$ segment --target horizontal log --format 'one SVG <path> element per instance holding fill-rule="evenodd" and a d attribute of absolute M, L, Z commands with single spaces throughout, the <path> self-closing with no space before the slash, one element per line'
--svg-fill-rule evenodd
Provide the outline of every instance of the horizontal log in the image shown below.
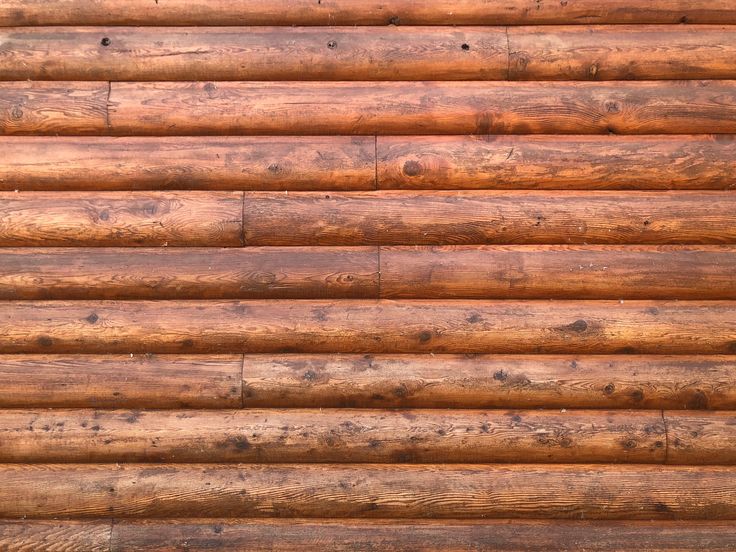
<path fill-rule="evenodd" d="M 227 246 L 241 246 L 242 216 L 242 196 L 240 192 L 100 192 L 92 194 L 68 192 L 0 192 L 0 246 Z"/>
<path fill-rule="evenodd" d="M 658 136 L 559 136 L 430 136 L 398 137 L 382 136 L 377 139 L 377 176 L 379 188 L 422 189 L 633 189 L 731 189 L 736 185 L 732 176 L 736 170 L 736 141 L 730 135 Z"/>
<path fill-rule="evenodd" d="M 732 79 L 736 72 L 731 61 L 736 53 L 736 31 L 726 26 L 635 26 L 512 27 L 508 29 L 509 66 L 507 76 L 509 80 L 594 80 L 665 79 Z"/>
<path fill-rule="evenodd" d="M 16 249 L 0 248 L 0 299 L 207 299 L 230 298 L 260 299 L 319 298 L 378 298 L 378 265 L 376 248 L 306 248 L 137 248 L 133 250 L 121 248 L 22 248 Z"/>
<path fill-rule="evenodd" d="M 244 192 L 244 237 L 246 245 L 339 245 L 346 246 L 371 245 L 537 244 L 724 244 L 736 242 L 736 227 L 733 223 L 733 214 L 736 210 L 736 194 L 729 192 L 570 192 L 514 191 L 375 191 L 336 193 L 297 192 L 289 194 L 274 192 Z"/>
<path fill-rule="evenodd" d="M 0 82 L 0 135 L 29 134 L 68 134 L 85 135 L 106 133 L 108 128 L 108 107 L 107 103 L 110 86 L 107 82 Z"/>
<path fill-rule="evenodd" d="M 110 131 L 115 134 L 152 135 L 258 134 L 312 135 L 335 134 L 373 135 L 414 134 L 667 134 L 736 133 L 736 81 L 633 82 L 586 83 L 433 82 L 268 82 L 190 82 L 112 83 L 108 111 Z M 78 132 L 74 124 L 56 131 L 61 134 Z M 55 97 L 48 96 L 47 106 L 54 105 Z"/>
<path fill-rule="evenodd" d="M 297 354 L 257 355 L 247 354 L 244 358 L 243 383 L 244 407 L 249 408 L 277 407 L 408 408 L 549 408 L 736 409 L 736 359 L 729 356 L 636 356 L 584 355 L 580 356 L 516 355 L 314 355 Z"/>
<path fill-rule="evenodd" d="M 472 463 L 517 462 L 520 458 L 529 463 L 592 463 L 605 462 L 664 463 L 667 453 L 665 423 L 660 411 L 541 411 L 413 410 L 395 411 L 342 409 L 335 410 L 250 410 L 206 411 L 182 410 L 141 412 L 132 410 L 0 410 L 0 462 L 50 463 L 147 462 L 283 462 Z M 732 418 L 717 418 L 721 447 L 712 446 L 706 451 L 695 451 L 702 463 L 709 463 L 703 453 L 714 451 L 720 460 L 734 455 L 721 449 L 735 436 L 736 429 L 728 431 L 723 422 Z"/>
<path fill-rule="evenodd" d="M 668 445 L 667 462 L 673 464 L 736 464 L 736 412 L 732 411 L 718 415 L 704 412 L 674 415 L 670 412 L 663 413 L 667 423 L 668 439 Z"/>
<path fill-rule="evenodd" d="M 685 519 L 736 520 L 736 478 L 734 468 L 718 466 L 701 467 L 626 465 L 619 466 L 579 465 L 378 465 L 374 464 L 282 465 L 161 464 L 156 466 L 131 464 L 61 465 L 4 464 L 0 466 L 0 518 L 10 518 L 154 518 L 228 517 L 498 518 L 599 519 L 653 520 L 660 519 Z"/>
<path fill-rule="evenodd" d="M 591 23 L 701 23 L 736 24 L 736 10 L 730 0 L 713 0 L 706 5 L 688 0 L 609 0 L 603 5 L 599 0 L 577 0 L 566 4 L 528 0 L 512 0 L 499 4 L 480 4 L 475 0 L 437 0 L 427 3 L 410 0 L 321 0 L 317 3 L 310 0 L 279 0 L 266 3 L 255 0 L 242 0 L 235 2 L 224 0 L 172 0 L 152 5 L 148 0 L 128 0 L 124 6 L 113 0 L 98 0 L 93 4 L 80 0 L 55 1 L 33 0 L 5 0 L 0 7 L 0 25 L 282 25 L 423 25 L 441 25 Z"/>
<path fill-rule="evenodd" d="M 167 356 L 145 355 L 82 355 L 0 355 L 0 407 L 7 408 L 238 408 L 242 405 L 242 355 L 189 355 Z"/>
<path fill-rule="evenodd" d="M 10 552 L 39 550 L 50 551 L 66 551 L 109 552 L 112 533 L 112 521 L 40 521 L 6 520 L 0 522 L 0 549 Z M 147 532 L 145 527 L 136 532 L 133 525 L 128 531 L 139 534 Z M 148 537 L 153 540 L 153 535 Z M 139 551 L 140 545 L 136 544 Z"/>
<path fill-rule="evenodd" d="M 203 189 L 235 190 L 248 189 L 273 190 L 355 190 L 375 188 L 375 139 L 371 137 L 183 137 L 169 138 L 147 137 L 125 138 L 85 137 L 27 137 L 7 136 L 0 139 L 0 147 L 7 154 L 0 162 L 0 190 L 114 190 Z"/>
<path fill-rule="evenodd" d="M 381 296 L 387 298 L 461 298 L 484 299 L 498 298 L 537 299 L 736 299 L 736 248 L 719 246 L 474 246 L 416 247 L 380 247 Z M 44 277 L 35 274 L 24 276 L 39 283 Z M 3 274 L 0 268 L 0 297 L 2 293 Z M 18 267 L 15 274 L 22 274 L 22 268 Z M 4 257 L 0 251 L 0 264 Z"/>
<path fill-rule="evenodd" d="M 432 301 L 251 301 L 47 301 L 16 301 L 0 303 L 0 353 L 276 353 L 299 352 L 330 353 L 428 352 L 441 353 L 531 353 L 722 354 L 733 353 L 736 340 L 736 302 L 596 301 L 553 302 L 543 301 L 500 301 L 496 302 Z"/>
<path fill-rule="evenodd" d="M 504 27 L 384 27 L 159 27 L 151 28 L 119 27 L 69 27 L 9 28 L 4 33 L 4 55 L 0 60 L 0 74 L 3 80 L 194 81 L 260 80 L 506 80 L 508 72 L 508 40 Z M 703 46 L 689 51 L 688 60 L 693 66 L 698 53 L 709 54 L 710 65 L 691 73 L 707 79 L 708 68 L 720 68 L 719 59 L 729 55 L 728 44 L 734 40 L 721 28 L 704 27 L 699 35 L 703 42 L 722 41 L 721 49 Z M 680 56 L 676 34 L 667 54 L 677 60 Z M 729 71 L 722 69 L 711 71 L 716 78 L 727 78 Z"/>

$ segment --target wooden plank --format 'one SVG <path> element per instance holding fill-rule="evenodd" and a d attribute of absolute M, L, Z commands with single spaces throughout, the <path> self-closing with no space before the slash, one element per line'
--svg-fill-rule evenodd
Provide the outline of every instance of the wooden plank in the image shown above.
<path fill-rule="evenodd" d="M 506 80 L 508 72 L 508 40 L 504 27 L 382 27 L 157 27 L 151 28 L 119 27 L 68 27 L 8 28 L 4 34 L 4 55 L 0 60 L 0 74 L 4 80 L 193 81 L 253 80 L 258 81 L 294 80 Z M 700 38 L 707 42 L 725 41 L 720 51 L 702 47 L 717 67 L 719 57 L 730 55 L 727 46 L 732 39 L 724 30 L 701 27 Z M 727 70 L 712 71 L 717 78 L 726 78 Z M 678 58 L 676 38 L 669 55 Z M 708 75 L 707 70 L 693 74 Z"/>
<path fill-rule="evenodd" d="M 0 304 L 0 353 L 277 353 L 298 352 L 331 353 L 427 352 L 442 353 L 531 353 L 722 354 L 733 353 L 736 340 L 736 302 L 722 301 L 584 301 L 562 302 L 536 301 L 402 301 L 310 300 L 292 301 L 93 301 L 14 301 Z"/>
<path fill-rule="evenodd" d="M 645 136 L 558 136 L 430 136 L 398 137 L 382 136 L 377 139 L 377 167 L 378 187 L 385 189 L 624 189 L 732 189 L 735 184 L 733 175 L 736 170 L 736 142 L 731 135 Z"/>
<path fill-rule="evenodd" d="M 666 453 L 665 423 L 660 411 L 541 411 L 413 410 L 395 411 L 347 409 L 263 410 L 248 409 L 237 411 L 172 410 L 168 411 L 104 410 L 0 410 L 0 461 L 33 463 L 192 462 L 245 462 L 446 463 L 537 462 L 596 463 L 600 462 L 665 463 Z M 714 451 L 722 459 L 730 454 L 717 446 L 710 446 L 699 454 Z M 726 445 L 731 432 L 721 431 L 721 448 Z M 702 455 L 700 463 L 709 463 Z"/>
<path fill-rule="evenodd" d="M 387 298 L 546 299 L 736 299 L 736 248 L 720 246 L 461 246 L 434 247 L 380 247 L 381 296 Z M 2 293 L 3 274 L 0 268 L 0 297 Z M 0 263 L 4 257 L 0 251 Z"/>
<path fill-rule="evenodd" d="M 249 408 L 276 407 L 409 408 L 561 408 L 736 409 L 736 360 L 731 356 L 539 355 L 327 355 L 292 354 L 258 355 L 247 354 L 244 358 L 243 383 L 244 407 Z"/>
<path fill-rule="evenodd" d="M 733 214 L 736 210 L 736 194 L 716 191 L 630 192 L 556 192 L 553 196 L 543 191 L 379 191 L 375 192 L 332 193 L 298 192 L 288 194 L 276 192 L 245 192 L 244 223 L 245 244 L 253 246 L 336 245 L 346 246 L 375 245 L 537 244 L 724 244 L 736 242 L 736 227 Z"/>
<path fill-rule="evenodd" d="M 107 120 L 109 85 L 105 82 L 0 82 L 0 135 L 31 134 L 73 134 L 77 135 L 104 134 L 108 128 Z"/>
<path fill-rule="evenodd" d="M 0 192 L 0 246 L 113 246 L 241 246 L 242 216 L 242 196 L 240 192 L 182 192 L 168 191 L 164 192 L 106 192 L 86 193 L 64 192 Z"/>
<path fill-rule="evenodd" d="M 189 82 L 111 83 L 109 110 L 110 129 L 113 134 L 154 135 L 260 134 L 293 135 L 353 134 L 358 135 L 432 134 L 683 134 L 736 132 L 736 83 L 732 81 L 693 81 L 665 83 L 655 81 L 594 83 L 578 82 L 555 83 L 551 82 L 433 82 L 219 82 Z M 75 129 L 58 129 L 61 134 Z"/>
<path fill-rule="evenodd" d="M 500 4 L 494 3 L 480 4 L 475 0 L 438 0 L 428 3 L 411 0 L 322 0 L 315 2 L 308 0 L 278 0 L 266 3 L 255 0 L 242 0 L 235 2 L 224 0 L 169 0 L 156 4 L 146 0 L 129 0 L 123 5 L 113 0 L 99 0 L 91 4 L 83 0 L 71 0 L 50 2 L 42 0 L 5 0 L 0 7 L 0 25 L 257 25 L 440 25 L 592 23 L 666 23 L 701 23 L 736 24 L 736 10 L 730 0 L 713 0 L 706 5 L 686 0 L 612 0 L 602 3 L 598 0 L 577 0 L 563 4 L 558 2 L 541 2 L 534 0 L 511 0 Z"/>
<path fill-rule="evenodd" d="M 239 408 L 242 404 L 242 355 L 183 355 L 169 356 L 147 355 L 82 355 L 0 355 L 0 408 Z"/>
<path fill-rule="evenodd" d="M 508 29 L 509 51 L 508 80 L 619 80 L 642 79 L 728 79 L 734 77 L 734 67 L 731 61 L 736 53 L 736 31 L 726 26 L 648 26 L 622 26 L 512 27 Z"/>
<path fill-rule="evenodd" d="M 8 552 L 23 551 L 67 551 L 106 552 L 110 550 L 112 523 L 108 521 L 40 521 L 6 520 L 0 522 L 0 549 Z"/>
<path fill-rule="evenodd" d="M 378 298 L 378 261 L 376 248 L 277 248 L 137 248 L 133 250 L 121 248 L 20 248 L 16 249 L 0 248 L 0 299 L 216 299 L 239 298 L 251 299 L 338 298 Z"/>
<path fill-rule="evenodd" d="M 373 137 L 184 137 L 169 138 L 149 137 L 108 138 L 104 137 L 8 137 L 0 138 L 0 148 L 8 154 L 0 162 L 0 190 L 109 190 L 204 189 L 235 190 L 249 189 L 272 190 L 358 190 L 375 188 L 375 141 Z"/>
<path fill-rule="evenodd" d="M 736 412 L 731 411 L 717 414 L 703 412 L 693 413 L 683 413 L 665 412 L 668 434 L 668 447 L 667 462 L 673 464 L 736 464 Z"/>
<path fill-rule="evenodd" d="M 158 518 L 225 517 L 504 518 L 676 520 L 703 519 L 736 520 L 736 480 L 734 468 L 721 466 L 571 465 L 421 465 L 279 464 L 275 465 L 167 464 L 152 465 L 126 464 L 58 465 L 7 464 L 0 466 L 0 518 L 94 518 L 104 516 L 119 518 Z"/>

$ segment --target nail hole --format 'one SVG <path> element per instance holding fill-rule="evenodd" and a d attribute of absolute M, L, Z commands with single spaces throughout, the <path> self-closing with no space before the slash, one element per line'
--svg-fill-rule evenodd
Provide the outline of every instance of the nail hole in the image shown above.
<path fill-rule="evenodd" d="M 465 43 L 461 45 L 461 48 L 466 51 L 467 51 L 471 48 L 470 47 L 467 43 Z"/>
<path fill-rule="evenodd" d="M 332 40 L 327 43 L 327 47 L 330 49 L 335 49 L 337 46 L 337 42 L 333 40 Z"/>
<path fill-rule="evenodd" d="M 107 37 L 103 37 L 101 41 L 101 45 L 106 47 L 110 45 L 111 43 L 111 39 Z"/>

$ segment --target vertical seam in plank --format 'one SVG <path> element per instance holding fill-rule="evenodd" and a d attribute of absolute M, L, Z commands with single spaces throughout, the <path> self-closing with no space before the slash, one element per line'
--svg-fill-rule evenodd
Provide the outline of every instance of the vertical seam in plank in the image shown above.
<path fill-rule="evenodd" d="M 510 43 L 509 30 L 509 26 L 505 26 L 505 30 L 507 46 L 507 69 L 506 80 L 510 82 L 510 72 L 511 54 Z"/>
<path fill-rule="evenodd" d="M 241 358 L 240 383 L 241 391 L 241 408 L 245 408 L 245 396 L 244 373 L 244 367 L 245 353 L 241 353 Z"/>
<path fill-rule="evenodd" d="M 245 236 L 245 220 L 244 216 L 245 210 L 245 190 L 241 194 L 241 222 L 240 237 L 241 247 L 244 247 L 246 245 Z"/>
<path fill-rule="evenodd" d="M 111 518 L 110 521 L 109 535 L 108 544 L 108 551 L 111 552 L 113 551 L 113 535 L 115 520 L 114 518 Z"/>
<path fill-rule="evenodd" d="M 377 141 L 378 137 L 376 134 L 374 137 L 374 182 L 375 190 L 379 190 L 378 175 L 378 164 L 377 145 Z"/>
<path fill-rule="evenodd" d="M 377 248 L 377 256 L 378 288 L 378 300 L 382 299 L 382 294 L 381 271 L 381 247 L 380 244 Z"/>
<path fill-rule="evenodd" d="M 668 464 L 669 446 L 669 442 L 668 427 L 664 409 L 661 410 L 661 415 L 664 426 L 665 436 L 665 453 L 664 464 Z"/>
<path fill-rule="evenodd" d="M 107 94 L 105 106 L 105 121 L 108 132 L 109 134 L 111 130 L 110 115 L 110 108 L 111 86 L 111 81 L 107 81 Z"/>

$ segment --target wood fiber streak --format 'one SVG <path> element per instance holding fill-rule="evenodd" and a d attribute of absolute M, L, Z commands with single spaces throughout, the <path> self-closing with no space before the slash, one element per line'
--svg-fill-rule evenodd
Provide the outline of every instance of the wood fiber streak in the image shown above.
<path fill-rule="evenodd" d="M 459 463 L 524 462 L 609 463 L 664 463 L 666 456 L 665 424 L 659 411 L 539 411 L 415 410 L 393 411 L 342 409 L 334 410 L 248 410 L 211 411 L 181 410 L 159 411 L 117 410 L 0 410 L 0 461 L 33 463 L 162 462 L 296 462 Z M 721 447 L 736 437 L 736 427 L 728 431 L 722 416 L 713 420 L 720 427 Z M 707 451 L 694 450 L 701 463 L 712 463 L 702 452 L 715 452 L 725 459 L 731 454 L 712 443 Z"/>
<path fill-rule="evenodd" d="M 151 409 L 174 408 L 239 408 L 242 404 L 242 355 L 184 355 L 168 356 L 146 355 L 95 355 L 80 354 L 76 355 L 0 355 L 0 408 L 144 408 Z"/>
<path fill-rule="evenodd" d="M 299 192 L 286 194 L 277 192 L 244 192 L 244 243 L 253 246 L 278 245 L 284 246 L 307 245 L 334 246 L 387 245 L 564 244 L 723 244 L 736 243 L 736 226 L 733 221 L 736 210 L 736 194 L 722 191 L 622 192 L 547 192 L 523 191 L 390 191 L 333 193 Z"/>
<path fill-rule="evenodd" d="M 663 413 L 667 419 L 668 439 L 668 463 L 675 464 L 736 464 L 736 412 L 731 411 L 717 414 L 707 412 L 687 413 L 678 415 L 668 412 Z"/>
<path fill-rule="evenodd" d="M 0 550 L 11 552 L 109 552 L 110 546 L 112 525 L 111 521 L 44 521 L 6 520 L 0 522 Z"/>
<path fill-rule="evenodd" d="M 647 134 L 736 133 L 736 81 L 628 82 L 591 83 L 587 82 L 401 82 L 186 82 L 112 83 L 109 106 L 110 131 L 114 134 L 151 135 L 265 134 L 298 135 L 350 134 L 361 135 L 433 134 Z M 75 131 L 72 124 L 68 129 L 58 129 L 61 134 Z"/>
<path fill-rule="evenodd" d="M 243 383 L 244 407 L 249 408 L 277 407 L 402 408 L 544 408 L 736 409 L 736 359 L 730 356 L 544 355 L 419 355 L 293 354 L 261 355 L 246 354 L 244 358 Z"/>
<path fill-rule="evenodd" d="M 670 520 L 736 520 L 736 478 L 732 467 L 649 466 L 643 465 L 602 466 L 589 464 L 573 465 L 378 465 L 374 464 L 282 465 L 161 464 L 156 466 L 131 464 L 61 465 L 7 464 L 0 466 L 0 517 L 5 518 L 125 518 L 199 518 L 205 511 L 210 517 L 457 518 L 506 518 Z"/>
<path fill-rule="evenodd" d="M 266 248 L 138 248 L 134 250 L 117 248 L 70 248 L 54 249 L 42 248 L 0 249 L 0 299 L 205 299 L 378 298 L 378 267 L 375 248 Z"/>
<path fill-rule="evenodd" d="M 375 188 L 375 138 L 363 137 L 179 137 L 171 138 L 137 137 L 112 138 L 102 137 L 0 137 L 0 147 L 8 155 L 0 161 L 0 190 L 149 190 L 166 189 L 238 190 L 245 189 L 276 190 L 371 190 Z"/>
<path fill-rule="evenodd" d="M 561 302 L 537 301 L 373 301 L 340 300 L 232 301 L 16 301 L 0 303 L 0 353 L 301 353 L 413 353 L 516 353 L 733 354 L 736 341 L 736 301 L 583 301 Z"/>
<path fill-rule="evenodd" d="M 735 184 L 733 176 L 736 171 L 736 142 L 731 135 L 630 136 L 451 136 L 377 137 L 377 163 L 378 187 L 382 189 L 589 189 L 732 189 Z"/>
<path fill-rule="evenodd" d="M 20 247 L 25 246 L 53 247 L 58 246 L 159 246 L 240 246 L 242 225 L 242 194 L 238 192 L 97 192 L 93 193 L 65 192 L 0 192 L 0 246 Z"/>

